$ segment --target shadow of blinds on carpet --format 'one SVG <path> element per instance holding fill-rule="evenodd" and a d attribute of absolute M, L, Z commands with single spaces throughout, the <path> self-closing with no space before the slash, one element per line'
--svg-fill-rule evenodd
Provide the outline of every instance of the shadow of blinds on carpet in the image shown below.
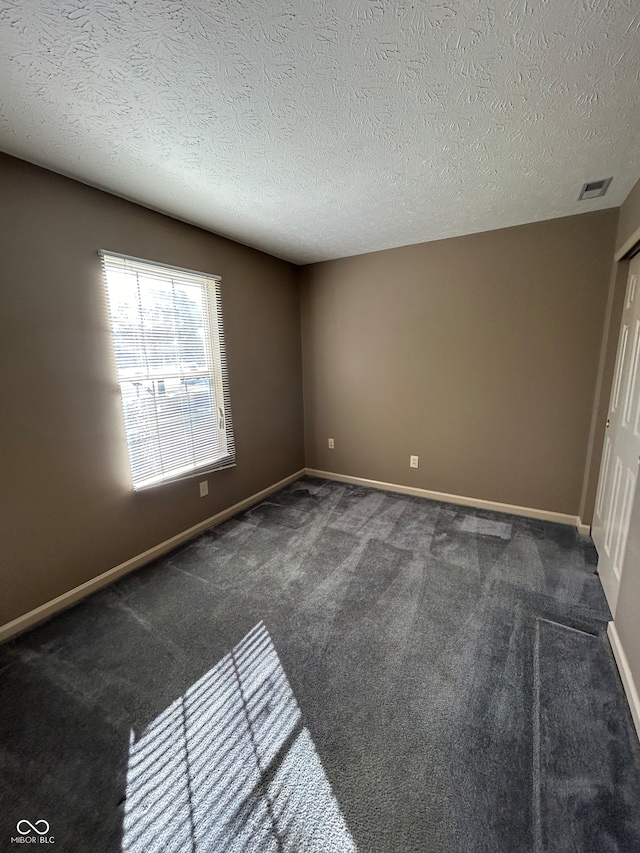
<path fill-rule="evenodd" d="M 307 729 L 303 727 L 299 708 L 264 623 L 258 623 L 236 647 L 165 710 L 146 729 L 138 741 L 131 732 L 122 849 L 123 853 L 195 853 L 200 850 L 289 853 L 321 850 L 325 853 L 355 853 L 356 848 Z"/>

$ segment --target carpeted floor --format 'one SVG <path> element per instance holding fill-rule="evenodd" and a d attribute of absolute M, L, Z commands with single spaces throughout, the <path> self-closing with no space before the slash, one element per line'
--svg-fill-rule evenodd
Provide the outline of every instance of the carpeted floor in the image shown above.
<path fill-rule="evenodd" d="M 594 547 L 572 528 L 307 478 L 0 648 L 0 850 L 15 849 L 18 821 L 47 821 L 58 853 L 224 851 L 266 853 L 387 853 L 493 851 L 504 853 L 640 851 L 640 749 L 605 632 L 609 613 L 596 575 Z"/>

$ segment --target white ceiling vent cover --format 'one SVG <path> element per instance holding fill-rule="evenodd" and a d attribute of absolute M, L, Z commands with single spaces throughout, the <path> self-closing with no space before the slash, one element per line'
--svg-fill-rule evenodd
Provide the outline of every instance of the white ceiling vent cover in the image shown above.
<path fill-rule="evenodd" d="M 587 182 L 583 186 L 579 196 L 579 200 L 585 200 L 600 197 L 604 195 L 612 179 L 610 176 L 610 178 Z"/>

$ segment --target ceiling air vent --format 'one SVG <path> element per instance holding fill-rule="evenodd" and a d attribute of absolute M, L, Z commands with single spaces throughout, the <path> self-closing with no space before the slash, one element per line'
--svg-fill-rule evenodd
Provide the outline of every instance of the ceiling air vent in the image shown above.
<path fill-rule="evenodd" d="M 593 199 L 604 195 L 612 179 L 610 178 L 587 182 L 583 186 L 579 196 L 579 200 Z"/>

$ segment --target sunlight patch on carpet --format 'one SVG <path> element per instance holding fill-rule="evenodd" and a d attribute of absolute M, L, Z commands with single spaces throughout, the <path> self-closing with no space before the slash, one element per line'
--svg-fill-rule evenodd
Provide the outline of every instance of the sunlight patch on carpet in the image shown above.
<path fill-rule="evenodd" d="M 195 853 L 199 851 L 302 853 L 321 850 L 326 853 L 355 853 L 356 848 L 308 731 L 303 725 L 299 708 L 264 623 L 258 623 L 236 647 L 165 710 L 145 730 L 139 740 L 131 733 L 122 849 L 123 853 Z"/>

